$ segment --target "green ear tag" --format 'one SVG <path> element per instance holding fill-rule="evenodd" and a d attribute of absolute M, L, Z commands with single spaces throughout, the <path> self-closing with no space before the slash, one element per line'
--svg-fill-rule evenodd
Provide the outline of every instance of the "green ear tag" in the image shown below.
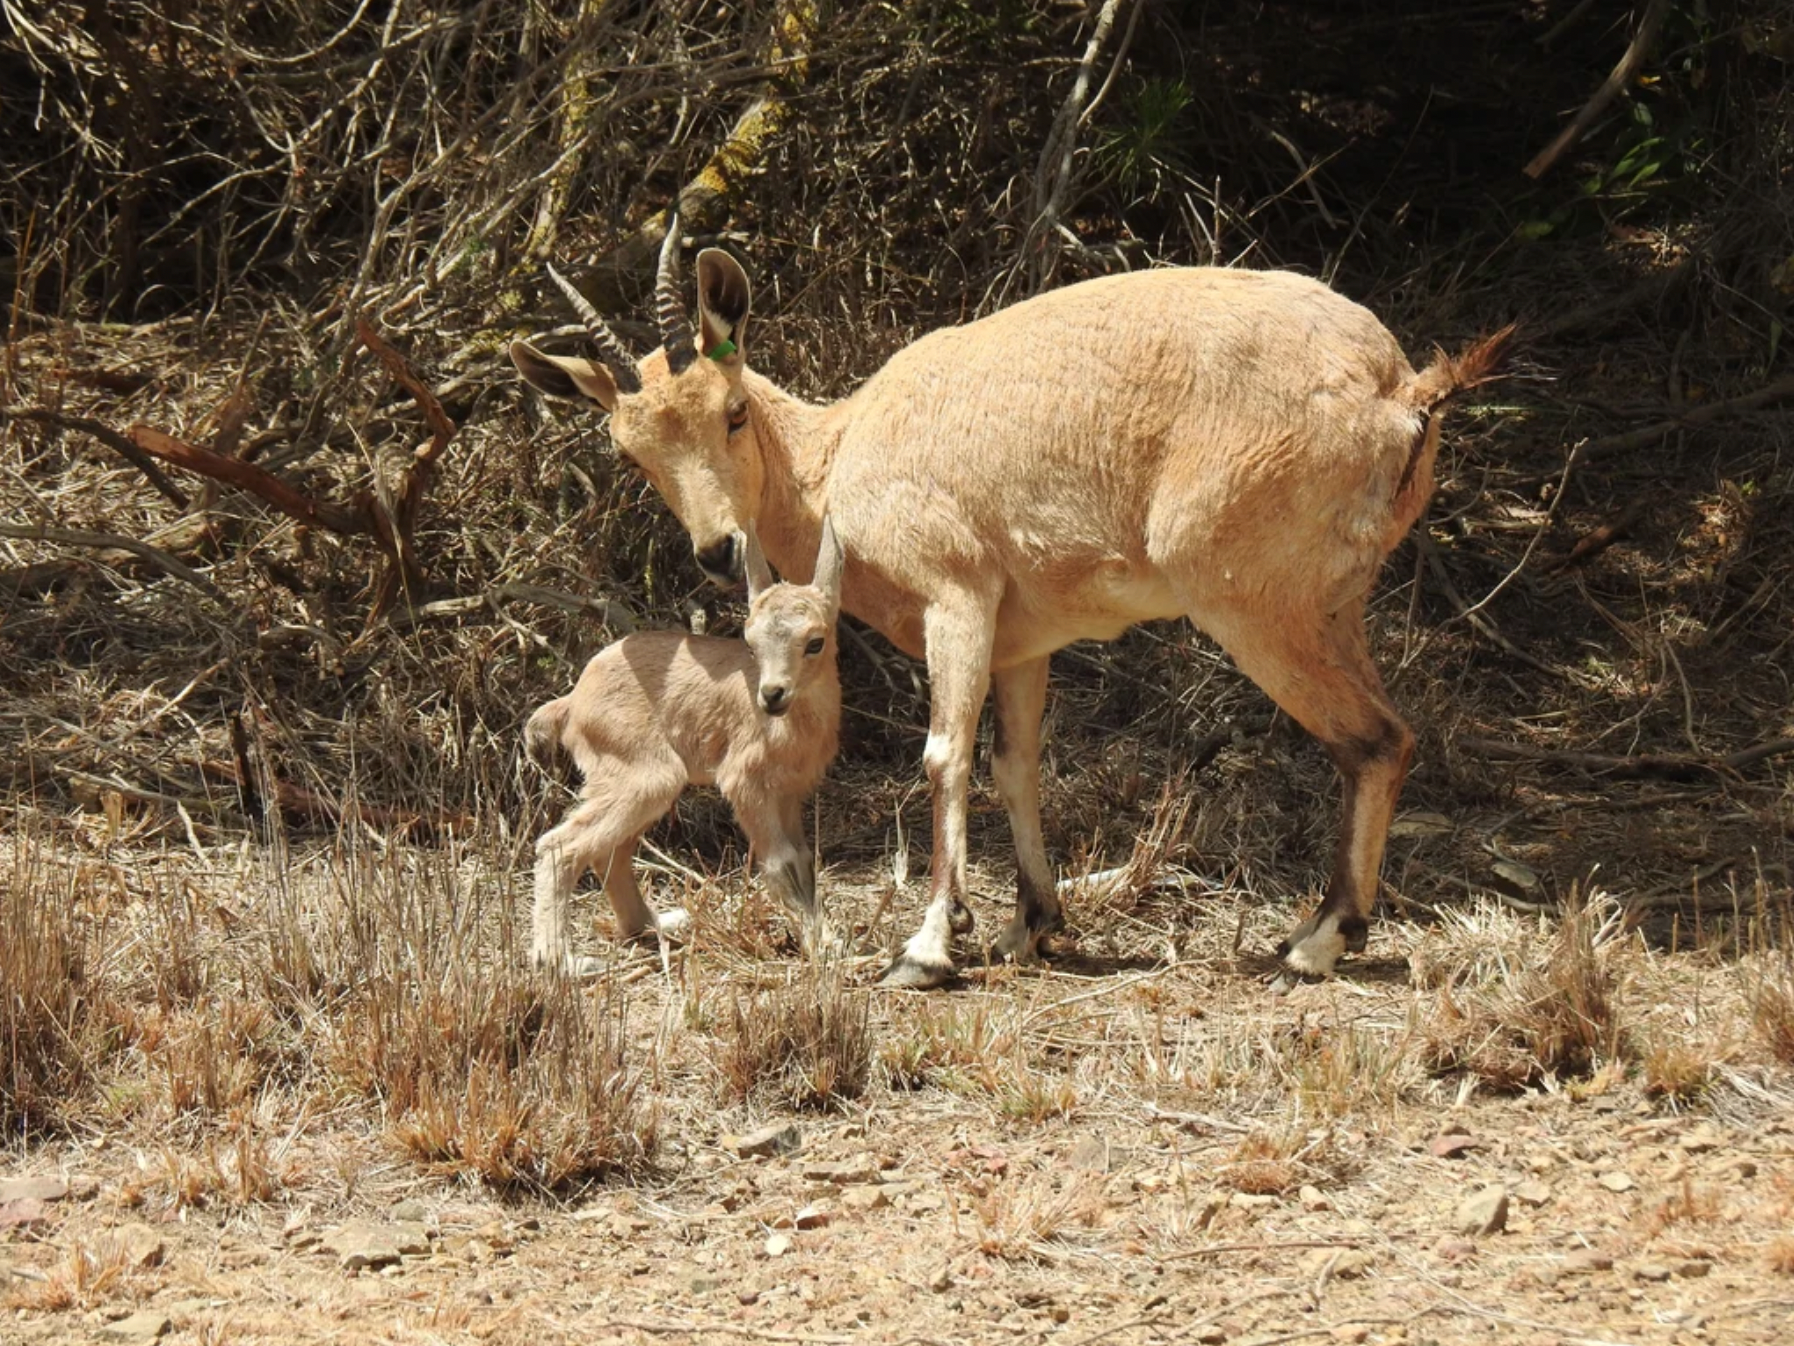
<path fill-rule="evenodd" d="M 737 352 L 738 348 L 730 338 L 725 338 L 708 352 L 708 358 L 719 361 Z"/>

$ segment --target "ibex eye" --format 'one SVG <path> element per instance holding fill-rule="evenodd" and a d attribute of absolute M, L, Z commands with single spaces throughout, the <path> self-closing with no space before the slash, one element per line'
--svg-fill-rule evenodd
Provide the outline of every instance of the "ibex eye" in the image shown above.
<path fill-rule="evenodd" d="M 805 648 L 806 655 L 813 657 L 821 654 L 825 647 L 826 642 L 824 637 L 815 637 L 808 642 Z"/>
<path fill-rule="evenodd" d="M 748 421 L 748 410 L 745 404 L 739 407 L 731 408 L 728 413 L 728 427 L 729 433 L 733 434 L 744 428 Z"/>

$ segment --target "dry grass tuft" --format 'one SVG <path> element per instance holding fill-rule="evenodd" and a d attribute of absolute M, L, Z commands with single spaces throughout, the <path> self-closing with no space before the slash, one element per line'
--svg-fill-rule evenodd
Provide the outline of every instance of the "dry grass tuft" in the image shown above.
<path fill-rule="evenodd" d="M 1303 1139 L 1299 1133 L 1279 1133 L 1256 1131 L 1246 1136 L 1232 1151 L 1226 1163 L 1217 1175 L 1217 1181 L 1233 1190 L 1250 1195 L 1279 1195 L 1297 1187 L 1301 1181 L 1298 1158 L 1303 1149 Z"/>
<path fill-rule="evenodd" d="M 70 1246 L 64 1258 L 40 1281 L 27 1282 L 9 1291 L 0 1302 L 6 1309 L 51 1312 L 86 1310 L 117 1300 L 138 1298 L 143 1278 L 132 1264 L 132 1254 L 123 1241 L 113 1237 L 102 1237 L 92 1242 L 78 1241 Z"/>
<path fill-rule="evenodd" d="M 1794 1235 L 1781 1235 L 1771 1241 L 1766 1250 L 1766 1259 L 1770 1270 L 1779 1274 L 1794 1276 Z"/>
<path fill-rule="evenodd" d="M 1478 946 L 1476 956 L 1451 973 L 1449 960 L 1430 962 L 1425 975 L 1440 985 L 1438 1012 L 1421 1029 L 1421 1055 L 1428 1068 L 1437 1071 L 1466 1070 L 1497 1091 L 1514 1092 L 1550 1078 L 1583 1077 L 1620 1052 L 1623 1038 L 1616 982 L 1601 949 L 1605 941 L 1597 927 L 1596 910 L 1572 903 L 1548 944 L 1533 938 Z"/>
<path fill-rule="evenodd" d="M 956 1072 L 983 1068 L 999 1050 L 1001 1037 L 992 1024 L 989 1006 L 983 1002 L 967 1008 L 924 1000 L 912 1010 L 908 1004 L 900 1004 L 878 1047 L 878 1064 L 892 1089 L 916 1090 Z"/>
<path fill-rule="evenodd" d="M 862 994 L 851 994 L 839 969 L 806 965 L 777 990 L 735 1003 L 722 1065 L 729 1092 L 738 1101 L 762 1092 L 795 1108 L 825 1110 L 863 1094 L 871 1074 L 872 1057 L 868 999 Z"/>
<path fill-rule="evenodd" d="M 1794 1065 L 1794 944 L 1785 936 L 1780 948 L 1768 952 L 1764 958 L 1759 974 L 1749 993 L 1750 1016 L 1753 1029 L 1775 1059 L 1785 1065 Z"/>
<path fill-rule="evenodd" d="M 979 1226 L 977 1249 L 985 1255 L 1011 1261 L 1055 1262 L 1057 1258 L 1054 1245 L 1065 1243 L 1076 1228 L 1093 1229 L 1100 1225 L 1105 1206 L 1102 1178 L 1093 1173 L 1074 1174 L 1059 1183 L 1042 1173 L 1019 1183 L 1000 1183 L 976 1200 L 974 1207 Z"/>
<path fill-rule="evenodd" d="M 0 1063 L 0 1131 L 11 1134 L 53 1130 L 67 1121 L 66 1112 L 82 1094 L 96 1062 L 105 1056 L 104 1047 L 88 1030 L 93 1020 L 93 990 L 87 985 L 83 944 L 68 892 L 62 891 L 26 841 L 18 841 L 0 891 Z"/>
<path fill-rule="evenodd" d="M 1722 1210 L 1722 1199 L 1714 1190 L 1696 1185 L 1689 1176 L 1684 1175 L 1678 1188 L 1653 1205 L 1643 1216 L 1648 1238 L 1653 1238 L 1676 1225 L 1693 1224 L 1708 1224 L 1718 1219 Z"/>
<path fill-rule="evenodd" d="M 1639 1059 L 1645 1093 L 1648 1097 L 1679 1105 L 1691 1105 L 1699 1102 L 1711 1084 L 1715 1053 L 1705 1045 L 1659 1032 L 1648 1038 Z"/>
<path fill-rule="evenodd" d="M 340 1012 L 331 1069 L 346 1090 L 380 1099 L 392 1138 L 433 1173 L 473 1176 L 495 1186 L 554 1190 L 582 1180 L 641 1168 L 655 1152 L 659 1122 L 623 1052 L 624 1009 L 618 997 L 603 992 L 589 1005 L 578 987 L 565 979 L 500 970 L 447 976 L 426 984 L 397 973 L 374 979 Z"/>

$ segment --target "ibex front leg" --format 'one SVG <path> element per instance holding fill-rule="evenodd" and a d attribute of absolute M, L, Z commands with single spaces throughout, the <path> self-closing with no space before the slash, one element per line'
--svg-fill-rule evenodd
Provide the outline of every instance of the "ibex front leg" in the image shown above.
<path fill-rule="evenodd" d="M 925 619 L 926 650 L 931 686 L 931 726 L 923 761 L 932 786 L 934 824 L 930 903 L 921 926 L 881 979 L 881 985 L 924 989 L 942 986 L 955 975 L 952 953 L 952 935 L 970 931 L 974 920 L 967 902 L 967 806 L 978 719 L 988 689 L 995 602 L 930 607 Z"/>
<path fill-rule="evenodd" d="M 738 817 L 758 858 L 767 884 L 796 925 L 805 951 L 812 957 L 827 955 L 839 944 L 828 923 L 816 889 L 812 854 L 803 828 L 801 800 L 767 801 L 738 808 Z"/>

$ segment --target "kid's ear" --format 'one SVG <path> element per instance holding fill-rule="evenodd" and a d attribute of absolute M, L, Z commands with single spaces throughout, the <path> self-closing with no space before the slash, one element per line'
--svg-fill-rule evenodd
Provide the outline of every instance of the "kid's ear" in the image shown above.
<path fill-rule="evenodd" d="M 825 516 L 814 576 L 812 584 L 824 594 L 832 617 L 838 613 L 844 564 L 844 549 L 837 537 L 831 517 Z"/>
<path fill-rule="evenodd" d="M 751 286 L 743 267 L 726 252 L 715 248 L 702 250 L 697 260 L 701 349 L 704 354 L 720 362 L 739 363 L 745 356 L 745 332 L 751 308 Z"/>
<path fill-rule="evenodd" d="M 744 559 L 750 605 L 763 592 L 773 586 L 775 581 L 762 551 L 753 524 L 748 522 L 743 529 L 745 542 Z"/>
<path fill-rule="evenodd" d="M 524 380 L 548 396 L 565 399 L 587 400 L 609 411 L 615 410 L 618 394 L 615 378 L 607 366 L 584 358 L 547 355 L 539 351 L 528 341 L 517 339 L 508 346 L 510 359 Z"/>

